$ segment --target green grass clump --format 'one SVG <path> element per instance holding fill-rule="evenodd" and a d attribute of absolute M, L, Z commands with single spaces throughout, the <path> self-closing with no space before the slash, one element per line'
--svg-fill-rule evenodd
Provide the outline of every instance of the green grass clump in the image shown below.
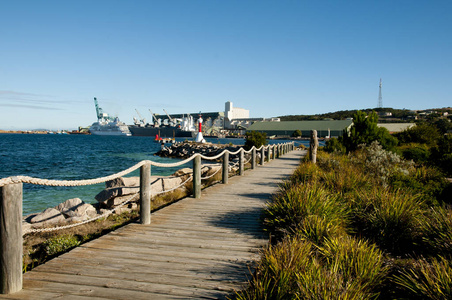
<path fill-rule="evenodd" d="M 298 231 L 305 232 L 308 240 L 310 236 L 317 241 L 321 236 L 315 237 L 316 229 L 321 229 L 320 235 L 324 235 L 329 229 L 339 230 L 341 227 L 345 228 L 347 220 L 347 214 L 337 196 L 330 193 L 319 184 L 313 183 L 314 184 L 294 185 L 290 184 L 282 188 L 279 193 L 275 196 L 272 202 L 268 204 L 264 214 L 264 223 L 267 229 L 276 236 L 280 237 L 287 233 L 297 233 Z M 305 221 L 314 218 L 311 216 L 315 216 L 315 224 L 321 225 L 315 228 Z"/>
<path fill-rule="evenodd" d="M 66 251 L 74 247 L 79 246 L 80 242 L 76 236 L 72 235 L 61 235 L 63 236 L 58 236 L 50 239 L 45 242 L 44 245 L 44 249 L 47 255 L 50 256 Z"/>
<path fill-rule="evenodd" d="M 424 219 L 422 208 L 422 202 L 418 196 L 398 190 L 395 191 L 387 188 L 377 188 L 370 191 L 366 190 L 357 191 L 354 199 L 349 200 L 353 213 L 354 230 L 360 235 L 376 243 L 382 249 L 394 255 L 404 255 L 411 254 L 420 238 L 421 233 L 420 224 Z"/>
<path fill-rule="evenodd" d="M 452 212 L 450 208 L 436 207 L 426 212 L 426 216 L 425 221 L 421 223 L 421 227 L 423 232 L 423 241 L 427 248 L 430 255 L 435 256 L 452 256 Z"/>
<path fill-rule="evenodd" d="M 404 288 L 405 295 L 404 299 L 452 299 L 452 265 L 450 260 L 442 257 L 429 261 L 423 259 L 416 262 L 411 266 L 404 270 L 394 277 L 394 281 L 401 287 Z"/>
<path fill-rule="evenodd" d="M 382 253 L 375 246 L 363 241 L 358 241 L 350 237 L 333 238 L 325 242 L 324 247 L 320 248 L 312 243 L 304 240 L 299 236 L 288 236 L 276 245 L 271 246 L 264 251 L 256 272 L 250 282 L 249 288 L 237 293 L 237 299 L 371 299 L 378 296 L 380 286 L 387 273 Z"/>

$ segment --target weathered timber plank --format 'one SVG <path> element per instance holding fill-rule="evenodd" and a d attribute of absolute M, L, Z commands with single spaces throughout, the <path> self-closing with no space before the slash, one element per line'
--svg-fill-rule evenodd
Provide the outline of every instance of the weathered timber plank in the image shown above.
<path fill-rule="evenodd" d="M 114 291 L 113 299 L 114 298 L 121 294 L 127 295 L 130 292 L 143 292 L 168 295 L 188 297 L 195 297 L 193 296 L 214 298 L 219 297 L 230 293 L 230 290 L 225 291 L 219 286 L 216 290 L 212 290 L 193 287 L 187 288 L 175 285 L 167 284 L 148 283 L 139 281 L 125 280 L 124 279 L 120 280 L 109 278 L 103 278 L 79 276 L 75 275 L 59 274 L 55 276 L 51 273 L 35 272 L 26 278 L 31 281 L 47 281 L 49 284 L 44 284 L 43 288 L 54 283 L 65 284 L 69 284 L 73 286 L 89 287 L 90 289 L 97 288 L 102 288 L 112 290 Z"/>
<path fill-rule="evenodd" d="M 219 289 L 231 291 L 236 287 L 236 283 L 243 283 L 244 280 L 239 281 L 229 279 L 230 272 L 222 274 L 204 274 L 201 272 L 182 273 L 170 272 L 167 275 L 166 270 L 163 273 L 158 270 L 150 270 L 144 266 L 126 269 L 111 266 L 104 269 L 100 272 L 97 266 L 83 265 L 62 264 L 62 267 L 48 267 L 38 271 L 47 274 L 55 274 L 76 275 L 78 276 L 114 279 L 119 280 L 129 280 L 146 283 L 155 283 L 167 285 L 168 284 L 191 288 L 193 287 L 197 288 L 218 290 Z"/>
<path fill-rule="evenodd" d="M 98 297 L 102 299 L 126 300 L 135 299 L 133 300 L 176 299 L 187 299 L 187 297 L 182 296 L 170 295 L 152 292 L 147 292 L 131 290 L 123 290 L 112 288 L 106 285 L 102 287 L 88 285 L 74 284 L 72 283 L 68 284 L 43 280 L 42 281 L 36 280 L 28 280 L 24 282 L 24 289 L 32 291 L 36 294 L 43 292 L 61 293 L 65 296 L 59 298 L 65 299 L 66 295 L 73 296 L 83 296 L 87 299 L 90 299 Z"/>

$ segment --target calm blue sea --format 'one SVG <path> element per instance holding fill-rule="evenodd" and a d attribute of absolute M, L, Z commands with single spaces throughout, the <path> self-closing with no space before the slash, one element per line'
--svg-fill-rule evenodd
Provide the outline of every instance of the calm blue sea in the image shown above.
<path fill-rule="evenodd" d="M 46 135 L 24 134 L 0 134 L 0 178 L 22 175 L 48 179 L 67 180 L 73 180 L 88 179 L 106 176 L 119 172 L 132 166 L 142 160 L 151 160 L 161 162 L 174 162 L 176 159 L 163 158 L 154 155 L 160 148 L 160 144 L 156 143 L 152 137 L 125 137 L 82 135 Z M 53 187 L 24 184 L 23 209 L 25 215 L 36 212 L 55 206 L 68 199 L 77 197 L 88 203 L 95 203 L 94 196 L 104 188 L 104 184 L 79 187 Z M 162 168 L 152 167 L 152 175 L 170 175 L 183 166 L 174 168 Z M 244 139 L 206 139 L 210 142 L 226 144 L 231 143 L 239 145 L 244 143 Z M 139 170 L 137 170 L 129 176 L 139 176 Z M 269 143 L 277 143 L 284 142 L 276 140 Z M 181 137 L 180 142 L 186 139 Z M 190 163 L 185 167 L 191 167 Z"/>

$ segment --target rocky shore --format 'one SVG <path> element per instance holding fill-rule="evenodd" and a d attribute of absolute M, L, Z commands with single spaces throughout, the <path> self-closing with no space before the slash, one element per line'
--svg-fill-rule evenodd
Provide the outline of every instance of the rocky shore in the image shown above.
<path fill-rule="evenodd" d="M 221 152 L 226 149 L 232 152 L 235 152 L 243 146 L 232 145 L 205 143 L 203 144 L 187 142 L 181 143 L 175 143 L 167 146 L 163 146 L 161 150 L 154 154 L 163 157 L 171 157 L 184 159 L 189 157 L 194 154 L 199 153 L 205 156 L 215 156 Z"/>

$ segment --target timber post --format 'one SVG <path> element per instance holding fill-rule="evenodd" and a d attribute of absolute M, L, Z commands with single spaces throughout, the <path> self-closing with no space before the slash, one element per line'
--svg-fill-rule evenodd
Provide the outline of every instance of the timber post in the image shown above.
<path fill-rule="evenodd" d="M 229 159 L 229 152 L 225 151 L 224 150 L 222 165 L 222 182 L 223 184 L 227 184 L 228 183 Z"/>
<path fill-rule="evenodd" d="M 22 264 L 23 266 L 23 248 L 22 225 L 22 213 L 23 183 L 15 183 L 0 187 L 0 238 L 1 242 L 0 249 L 0 294 L 10 294 L 21 290 L 23 285 Z"/>
<path fill-rule="evenodd" d="M 264 165 L 265 153 L 265 147 L 263 144 L 261 150 L 261 154 L 260 165 L 262 166 Z"/>
<path fill-rule="evenodd" d="M 193 197 L 196 198 L 200 198 L 201 196 L 201 157 L 202 156 L 198 155 L 193 159 Z"/>
<path fill-rule="evenodd" d="M 310 147 L 310 151 L 309 151 L 311 162 L 315 164 L 316 163 L 317 149 L 319 144 L 317 136 L 317 132 L 316 130 L 312 130 L 311 132 Z"/>
<path fill-rule="evenodd" d="M 255 169 L 256 167 L 256 149 L 253 145 L 252 152 L 251 165 L 251 169 Z"/>
<path fill-rule="evenodd" d="M 151 178 L 150 180 L 151 174 L 151 164 L 147 163 L 140 167 L 140 224 L 151 224 Z"/>
<path fill-rule="evenodd" d="M 244 173 L 244 149 L 242 148 L 240 148 L 239 157 L 239 176 L 242 176 Z"/>
<path fill-rule="evenodd" d="M 272 159 L 275 160 L 276 158 L 276 145 L 273 145 L 272 148 Z"/>

